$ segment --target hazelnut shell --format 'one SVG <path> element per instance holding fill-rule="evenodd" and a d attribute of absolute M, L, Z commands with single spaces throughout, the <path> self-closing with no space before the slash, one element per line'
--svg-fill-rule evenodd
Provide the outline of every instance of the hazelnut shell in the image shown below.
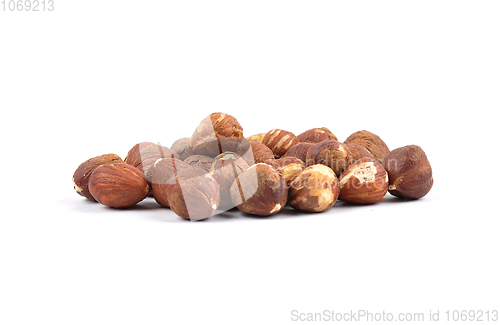
<path fill-rule="evenodd" d="M 357 144 L 367 149 L 373 156 L 378 162 L 382 164 L 384 158 L 390 151 L 388 147 L 384 141 L 377 135 L 366 130 L 362 130 L 354 133 L 349 136 L 344 142 L 346 144 Z"/>

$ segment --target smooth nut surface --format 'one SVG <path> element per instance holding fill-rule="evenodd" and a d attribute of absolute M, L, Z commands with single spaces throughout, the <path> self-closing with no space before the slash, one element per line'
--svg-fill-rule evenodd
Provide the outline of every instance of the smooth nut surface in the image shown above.
<path fill-rule="evenodd" d="M 284 155 L 288 150 L 296 144 L 300 142 L 297 137 L 291 132 L 286 131 L 279 129 L 274 129 L 268 132 L 267 132 L 262 142 L 266 146 L 271 149 L 275 156 L 280 157 Z"/>
<path fill-rule="evenodd" d="M 322 164 L 327 166 L 331 168 L 335 173 L 338 177 L 352 162 L 352 155 L 346 145 L 340 142 L 331 140 L 326 140 L 316 144 L 308 150 L 307 155 L 306 162 L 307 166 L 318 164 Z"/>
<path fill-rule="evenodd" d="M 156 160 L 160 158 L 171 157 L 178 159 L 180 158 L 178 154 L 174 151 L 164 146 L 159 145 L 151 142 L 142 142 L 133 146 L 133 147 L 128 153 L 124 161 L 124 162 L 129 164 L 135 167 L 144 172 L 144 175 L 148 182 L 151 183 L 151 169 L 156 161 Z"/>
<path fill-rule="evenodd" d="M 81 164 L 76 170 L 73 177 L 74 188 L 78 194 L 92 201 L 96 201 L 90 193 L 88 186 L 90 177 L 93 171 L 98 167 L 105 164 L 117 163 L 124 162 L 121 158 L 115 154 L 107 154 L 99 156 L 87 160 Z"/>
<path fill-rule="evenodd" d="M 325 127 L 321 127 L 323 128 L 314 128 L 306 131 L 298 135 L 299 142 L 314 143 L 318 143 L 325 140 L 331 140 L 338 141 L 337 137 L 327 128 Z"/>
<path fill-rule="evenodd" d="M 403 198 L 417 199 L 423 197 L 431 190 L 433 183 L 432 169 L 425 153 L 422 148 L 416 145 L 410 145 L 391 151 L 384 159 L 384 167 L 387 171 L 389 176 L 389 194 Z"/>
<path fill-rule="evenodd" d="M 89 187 L 90 192 L 95 199 L 100 203 L 107 206 L 115 208 L 124 208 L 133 206 L 144 199 L 149 192 L 149 186 L 142 171 L 137 168 L 125 163 L 114 163 L 99 166 L 95 169 L 90 178 Z"/>
<path fill-rule="evenodd" d="M 214 157 L 226 151 L 236 151 L 243 137 L 243 129 L 237 120 L 231 115 L 223 113 L 212 113 L 201 122 L 191 137 L 191 141 L 192 149 L 194 154 L 203 155 Z"/>
<path fill-rule="evenodd" d="M 340 194 L 339 199 L 345 202 L 357 204 L 372 204 L 381 201 L 386 195 L 388 187 L 388 175 L 382 165 L 372 158 L 362 158 L 349 166 L 342 174 L 340 178 Z"/>
<path fill-rule="evenodd" d="M 204 170 L 197 168 L 187 168 L 179 171 L 171 177 L 166 186 L 168 201 L 171 209 L 179 216 L 187 220 L 195 221 L 207 219 L 215 212 L 219 205 L 220 197 L 219 188 L 217 183 L 213 177 Z"/>
<path fill-rule="evenodd" d="M 264 163 L 260 163 L 252 166 L 236 178 L 231 187 L 230 191 L 233 204 L 240 210 L 246 213 L 262 216 L 269 216 L 277 213 L 286 205 L 288 189 L 284 178 L 270 165 Z"/>
<path fill-rule="evenodd" d="M 320 165 L 320 164 L 307 167 L 297 176 L 291 184 L 289 189 L 288 202 L 292 208 L 304 211 L 315 212 L 322 212 L 331 208 L 335 203 L 339 195 L 339 181 L 332 169 L 324 165 Z"/>
<path fill-rule="evenodd" d="M 248 169 L 249 167 L 245 160 L 235 153 L 231 152 L 226 152 L 216 157 L 210 169 L 210 175 L 218 182 L 220 193 L 220 201 L 219 208 L 226 210 L 235 207 L 231 200 L 230 189 L 236 177 Z"/>
<path fill-rule="evenodd" d="M 283 157 L 295 157 L 300 159 L 306 163 L 307 166 L 307 154 L 310 149 L 316 144 L 312 143 L 309 143 L 303 142 L 297 144 L 290 148 L 287 152 Z"/>
<path fill-rule="evenodd" d="M 378 162 L 382 164 L 384 158 L 390 151 L 388 147 L 384 141 L 377 135 L 371 132 L 364 130 L 353 133 L 343 142 L 346 144 L 357 144 L 367 149 L 373 156 Z"/>
<path fill-rule="evenodd" d="M 152 193 L 154 198 L 157 203 L 165 207 L 170 207 L 168 200 L 167 191 L 167 186 L 168 182 L 174 174 L 181 170 L 186 169 L 193 168 L 192 166 L 180 160 L 175 158 L 170 157 L 168 158 L 161 158 L 157 160 L 153 166 L 152 171 Z"/>
<path fill-rule="evenodd" d="M 237 154 L 241 156 L 247 162 L 249 166 L 253 165 L 257 163 L 262 163 L 269 159 L 274 159 L 274 153 L 265 145 L 261 143 L 255 142 L 250 142 L 248 146 L 240 146 L 237 151 Z"/>

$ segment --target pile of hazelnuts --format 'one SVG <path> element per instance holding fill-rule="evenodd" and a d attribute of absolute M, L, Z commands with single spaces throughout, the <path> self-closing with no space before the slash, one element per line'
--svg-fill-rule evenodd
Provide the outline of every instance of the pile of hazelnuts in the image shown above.
<path fill-rule="evenodd" d="M 432 170 L 425 153 L 419 146 L 411 145 L 390 151 L 382 139 L 369 131 L 359 131 L 352 134 L 343 142 L 339 142 L 335 135 L 325 127 L 310 129 L 298 135 L 279 129 L 245 138 L 240 124 L 232 115 L 221 113 L 212 113 L 201 122 L 190 138 L 183 138 L 174 142 L 170 148 L 149 142 L 137 143 L 128 153 L 124 160 L 112 153 L 92 158 L 82 163 L 75 172 L 73 177 L 74 187 L 77 193 L 91 200 L 113 208 L 127 208 L 135 205 L 151 195 L 159 205 L 172 209 L 178 215 L 187 220 L 202 220 L 208 218 L 216 213 L 236 208 L 246 213 L 261 216 L 269 216 L 277 213 L 287 205 L 297 210 L 311 212 L 322 212 L 331 208 L 337 200 L 352 204 L 373 204 L 382 200 L 387 192 L 397 197 L 407 199 L 417 199 L 426 195 L 433 185 Z"/>

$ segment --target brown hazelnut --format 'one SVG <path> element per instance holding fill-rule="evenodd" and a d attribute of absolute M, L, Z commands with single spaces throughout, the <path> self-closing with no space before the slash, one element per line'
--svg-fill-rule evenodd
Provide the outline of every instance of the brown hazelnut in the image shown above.
<path fill-rule="evenodd" d="M 314 143 L 318 143 L 325 140 L 331 140 L 338 141 L 337 137 L 327 128 L 325 127 L 321 127 L 323 128 L 314 128 L 306 131 L 297 136 L 300 142 Z"/>
<path fill-rule="evenodd" d="M 133 206 L 144 199 L 149 192 L 149 186 L 142 171 L 137 168 L 125 163 L 114 163 L 98 166 L 93 172 L 90 178 L 89 185 L 89 189 L 92 196 L 100 203 L 107 206 L 115 208 L 124 208 Z"/>
<path fill-rule="evenodd" d="M 324 165 L 318 164 L 307 167 L 299 174 L 291 184 L 288 196 L 288 203 L 292 208 L 304 211 L 317 212 L 322 212 L 331 208 L 335 203 L 339 195 L 339 181 L 332 169 Z"/>
<path fill-rule="evenodd" d="M 90 200 L 95 201 L 95 200 L 90 193 L 88 186 L 89 180 L 92 173 L 96 168 L 104 164 L 119 163 L 124 161 L 121 158 L 115 154 L 106 154 L 100 156 L 89 159 L 81 164 L 76 170 L 73 177 L 74 188 L 78 194 Z"/>
<path fill-rule="evenodd" d="M 338 177 L 352 161 L 352 155 L 346 145 L 340 142 L 331 140 L 326 140 L 316 144 L 312 147 L 309 150 L 306 157 L 306 162 L 307 166 L 317 164 L 322 164 L 327 166 L 331 168 L 335 173 Z"/>
<path fill-rule="evenodd" d="M 304 162 L 298 158 L 294 157 L 284 157 L 277 159 L 269 159 L 264 162 L 272 166 L 285 178 L 287 186 L 291 185 L 290 184 L 295 178 L 299 174 L 304 170 L 305 166 Z"/>
<path fill-rule="evenodd" d="M 292 147 L 296 144 L 300 142 L 297 137 L 293 133 L 286 131 L 278 129 L 274 129 L 266 133 L 265 137 L 263 138 L 262 143 L 272 150 L 273 154 L 278 158 L 282 156 Z"/>
<path fill-rule="evenodd" d="M 255 142 L 250 142 L 248 146 L 240 146 L 237 151 L 237 152 L 250 166 L 257 163 L 262 163 L 269 159 L 274 159 L 274 153 L 265 145 L 261 143 Z"/>
<path fill-rule="evenodd" d="M 431 189 L 433 185 L 432 169 L 425 153 L 422 148 L 416 145 L 410 145 L 391 151 L 384 159 L 384 167 L 387 171 L 389 176 L 389 190 L 390 194 L 402 198 L 417 199 L 426 195 Z"/>
<path fill-rule="evenodd" d="M 187 168 L 179 171 L 168 180 L 166 188 L 168 200 L 170 207 L 175 213 L 185 219 L 193 221 L 206 219 L 211 216 L 215 212 L 219 205 L 220 196 L 218 185 L 214 178 L 203 170 L 199 168 Z"/>
<path fill-rule="evenodd" d="M 283 157 L 295 157 L 300 159 L 306 163 L 307 166 L 307 153 L 311 147 L 312 147 L 316 144 L 303 142 L 295 145 L 289 149 Z"/>
<path fill-rule="evenodd" d="M 172 150 L 176 152 L 181 160 L 184 160 L 193 154 L 191 143 L 191 138 L 182 138 L 177 140 L 172 144 L 171 149 Z"/>
<path fill-rule="evenodd" d="M 261 134 L 257 134 L 247 137 L 247 140 L 251 142 L 257 142 L 262 143 L 262 141 L 266 133 L 259 133 Z"/>
<path fill-rule="evenodd" d="M 194 154 L 205 155 L 213 157 L 227 151 L 235 151 L 239 145 L 243 136 L 243 129 L 236 119 L 231 115 L 223 113 L 212 113 L 201 122 L 193 134 L 191 138 L 192 149 Z"/>
<path fill-rule="evenodd" d="M 236 178 L 231 187 L 230 191 L 233 204 L 240 210 L 246 213 L 262 216 L 268 216 L 279 212 L 286 204 L 288 191 L 285 179 L 270 165 L 264 163 L 260 163 L 252 166 Z"/>
<path fill-rule="evenodd" d="M 235 153 L 231 152 L 225 152 L 215 158 L 210 170 L 210 175 L 218 182 L 220 193 L 220 201 L 219 208 L 225 210 L 231 209 L 236 206 L 232 202 L 230 192 L 230 188 L 237 176 L 247 170 L 249 167 L 245 160 Z"/>
<path fill-rule="evenodd" d="M 385 197 L 388 187 L 388 176 L 383 166 L 374 159 L 366 157 L 359 160 L 350 165 L 342 174 L 340 177 L 340 194 L 339 199 L 344 202 L 358 204 L 372 204 L 380 201 Z"/>
<path fill-rule="evenodd" d="M 164 146 L 149 142 L 143 142 L 137 144 L 128 152 L 127 156 L 124 161 L 124 162 L 129 164 L 135 167 L 144 172 L 144 176 L 145 176 L 149 184 L 151 184 L 151 169 L 158 158 L 171 157 L 178 159 L 180 158 L 178 154 L 174 151 Z"/>
<path fill-rule="evenodd" d="M 365 148 L 357 144 L 351 143 L 350 144 L 346 144 L 347 148 L 351 152 L 352 156 L 352 161 L 351 163 L 360 159 L 363 158 L 367 157 L 374 158 L 372 154 Z"/>
<path fill-rule="evenodd" d="M 200 168 L 208 172 L 213 164 L 214 158 L 208 156 L 202 155 L 192 155 L 187 158 L 184 162 L 194 167 Z"/>
<path fill-rule="evenodd" d="M 169 180 L 171 179 L 172 175 L 176 174 L 179 171 L 185 169 L 193 168 L 192 166 L 178 159 L 170 157 L 166 158 L 161 158 L 157 160 L 153 166 L 152 171 L 152 185 L 151 185 L 153 197 L 157 203 L 165 207 L 170 207 L 168 200 L 166 188 Z"/>
<path fill-rule="evenodd" d="M 378 162 L 382 164 L 384 158 L 390 151 L 388 147 L 382 139 L 378 136 L 368 131 L 362 130 L 364 131 L 359 131 L 352 134 L 343 142 L 346 144 L 357 144 L 367 149 L 373 156 Z"/>

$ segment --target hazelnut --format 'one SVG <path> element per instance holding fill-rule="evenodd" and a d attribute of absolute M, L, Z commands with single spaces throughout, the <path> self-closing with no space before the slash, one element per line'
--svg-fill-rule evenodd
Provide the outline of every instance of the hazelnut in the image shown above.
<path fill-rule="evenodd" d="M 312 146 L 313 148 L 314 144 L 313 143 L 309 143 L 303 142 L 295 145 L 289 149 L 283 157 L 295 157 L 300 159 L 306 163 L 307 166 L 307 153 Z"/>
<path fill-rule="evenodd" d="M 95 200 L 89 191 L 88 185 L 90 177 L 93 171 L 98 167 L 105 164 L 117 163 L 124 162 L 121 158 L 115 154 L 107 154 L 89 159 L 81 164 L 76 170 L 73 177 L 74 188 L 78 194 L 90 200 L 95 201 Z"/>
<path fill-rule="evenodd" d="M 184 160 L 193 154 L 191 143 L 191 138 L 182 138 L 177 140 L 172 144 L 171 149 L 172 150 L 178 154 L 180 159 Z"/>
<path fill-rule="evenodd" d="M 322 164 L 327 166 L 331 168 L 335 173 L 338 177 L 352 161 L 352 155 L 346 145 L 340 142 L 331 140 L 326 140 L 316 144 L 310 148 L 306 156 L 306 160 L 307 166 L 317 164 Z"/>
<path fill-rule="evenodd" d="M 357 144 L 351 143 L 346 145 L 348 149 L 351 152 L 352 156 L 351 160 L 352 159 L 351 163 L 360 159 L 363 158 L 367 157 L 374 158 L 372 154 L 365 148 Z"/>
<path fill-rule="evenodd" d="M 205 155 L 214 157 L 226 151 L 235 151 L 239 145 L 243 136 L 243 129 L 236 119 L 231 115 L 223 113 L 212 113 L 201 122 L 193 134 L 191 138 L 192 149 L 194 154 Z"/>
<path fill-rule="evenodd" d="M 164 146 L 149 142 L 143 142 L 135 145 L 128 153 L 124 161 L 124 162 L 129 164 L 135 167 L 144 172 L 144 175 L 147 180 L 150 185 L 151 183 L 151 169 L 158 158 L 171 157 L 178 159 L 180 158 L 178 154 L 174 151 Z"/>
<path fill-rule="evenodd" d="M 433 185 L 432 169 L 425 153 L 422 148 L 416 145 L 410 145 L 391 151 L 384 159 L 384 167 L 387 171 L 389 176 L 389 190 L 390 194 L 402 198 L 417 199 L 423 197 L 429 192 Z"/>
<path fill-rule="evenodd" d="M 179 171 L 185 169 L 193 168 L 192 166 L 176 158 L 169 157 L 167 158 L 161 158 L 157 160 L 153 166 L 152 171 L 152 185 L 151 185 L 153 197 L 157 203 L 165 207 L 170 207 L 166 191 L 166 187 L 170 178 Z"/>
<path fill-rule="evenodd" d="M 218 185 L 214 178 L 204 170 L 199 168 L 189 168 L 180 170 L 167 181 L 166 192 L 170 208 L 178 215 L 185 219 L 193 221 L 206 219 L 211 216 L 215 212 L 219 205 L 220 196 Z"/>
<path fill-rule="evenodd" d="M 272 150 L 275 156 L 280 157 L 284 155 L 288 150 L 296 144 L 300 142 L 297 137 L 293 133 L 286 131 L 278 129 L 274 129 L 266 133 L 265 137 L 263 138 L 262 143 Z"/>
<path fill-rule="evenodd" d="M 90 178 L 89 185 L 89 189 L 92 196 L 100 203 L 107 206 L 115 208 L 124 208 L 133 206 L 144 199 L 149 194 L 149 186 L 142 171 L 137 168 L 125 163 L 114 163 L 98 166 L 93 172 Z"/>
<path fill-rule="evenodd" d="M 262 143 L 262 141 L 266 133 L 259 133 L 261 134 L 257 134 L 247 137 L 247 140 L 251 142 L 255 142 Z"/>
<path fill-rule="evenodd" d="M 288 203 L 292 208 L 304 211 L 317 212 L 322 212 L 331 208 L 335 203 L 339 195 L 339 182 L 333 170 L 325 165 L 317 164 L 308 167 L 301 172 L 290 185 L 288 197 Z"/>
<path fill-rule="evenodd" d="M 378 162 L 382 164 L 384 158 L 390 151 L 388 147 L 382 139 L 378 136 L 368 131 L 362 130 L 364 131 L 359 131 L 352 134 L 343 142 L 346 144 L 357 144 L 367 149 L 373 156 Z"/>
<path fill-rule="evenodd" d="M 340 177 L 340 194 L 339 199 L 345 202 L 359 204 L 372 204 L 382 200 L 386 195 L 388 187 L 388 177 L 387 173 L 381 164 L 377 161 L 371 158 L 366 157 L 359 160 L 350 165 L 342 174 Z"/>
<path fill-rule="evenodd" d="M 238 175 L 246 171 L 249 167 L 245 160 L 235 153 L 231 152 L 225 152 L 215 158 L 210 170 L 210 175 L 218 182 L 220 193 L 220 201 L 219 208 L 226 210 L 235 207 L 231 199 L 230 190 L 231 186 Z"/>
<path fill-rule="evenodd" d="M 240 210 L 246 213 L 262 216 L 268 216 L 279 212 L 286 204 L 288 191 L 285 179 L 271 166 L 264 163 L 259 163 L 252 166 L 236 178 L 231 187 L 230 191 L 233 204 Z"/>
<path fill-rule="evenodd" d="M 192 155 L 187 158 L 184 162 L 194 167 L 200 168 L 208 172 L 213 164 L 214 158 L 208 156 L 202 155 Z"/>
<path fill-rule="evenodd" d="M 265 145 L 261 143 L 255 142 L 250 142 L 248 146 L 240 146 L 237 151 L 237 152 L 250 166 L 256 163 L 262 163 L 269 159 L 274 159 L 274 153 Z"/>
<path fill-rule="evenodd" d="M 287 186 L 291 185 L 290 184 L 295 178 L 299 174 L 304 170 L 305 166 L 304 162 L 298 158 L 294 157 L 284 157 L 277 159 L 269 159 L 264 162 L 272 166 L 285 178 Z"/>
<path fill-rule="evenodd" d="M 314 143 L 318 143 L 325 140 L 331 140 L 338 141 L 337 137 L 327 128 L 325 127 L 321 127 L 323 128 L 314 128 L 306 131 L 297 136 L 300 142 Z"/>

